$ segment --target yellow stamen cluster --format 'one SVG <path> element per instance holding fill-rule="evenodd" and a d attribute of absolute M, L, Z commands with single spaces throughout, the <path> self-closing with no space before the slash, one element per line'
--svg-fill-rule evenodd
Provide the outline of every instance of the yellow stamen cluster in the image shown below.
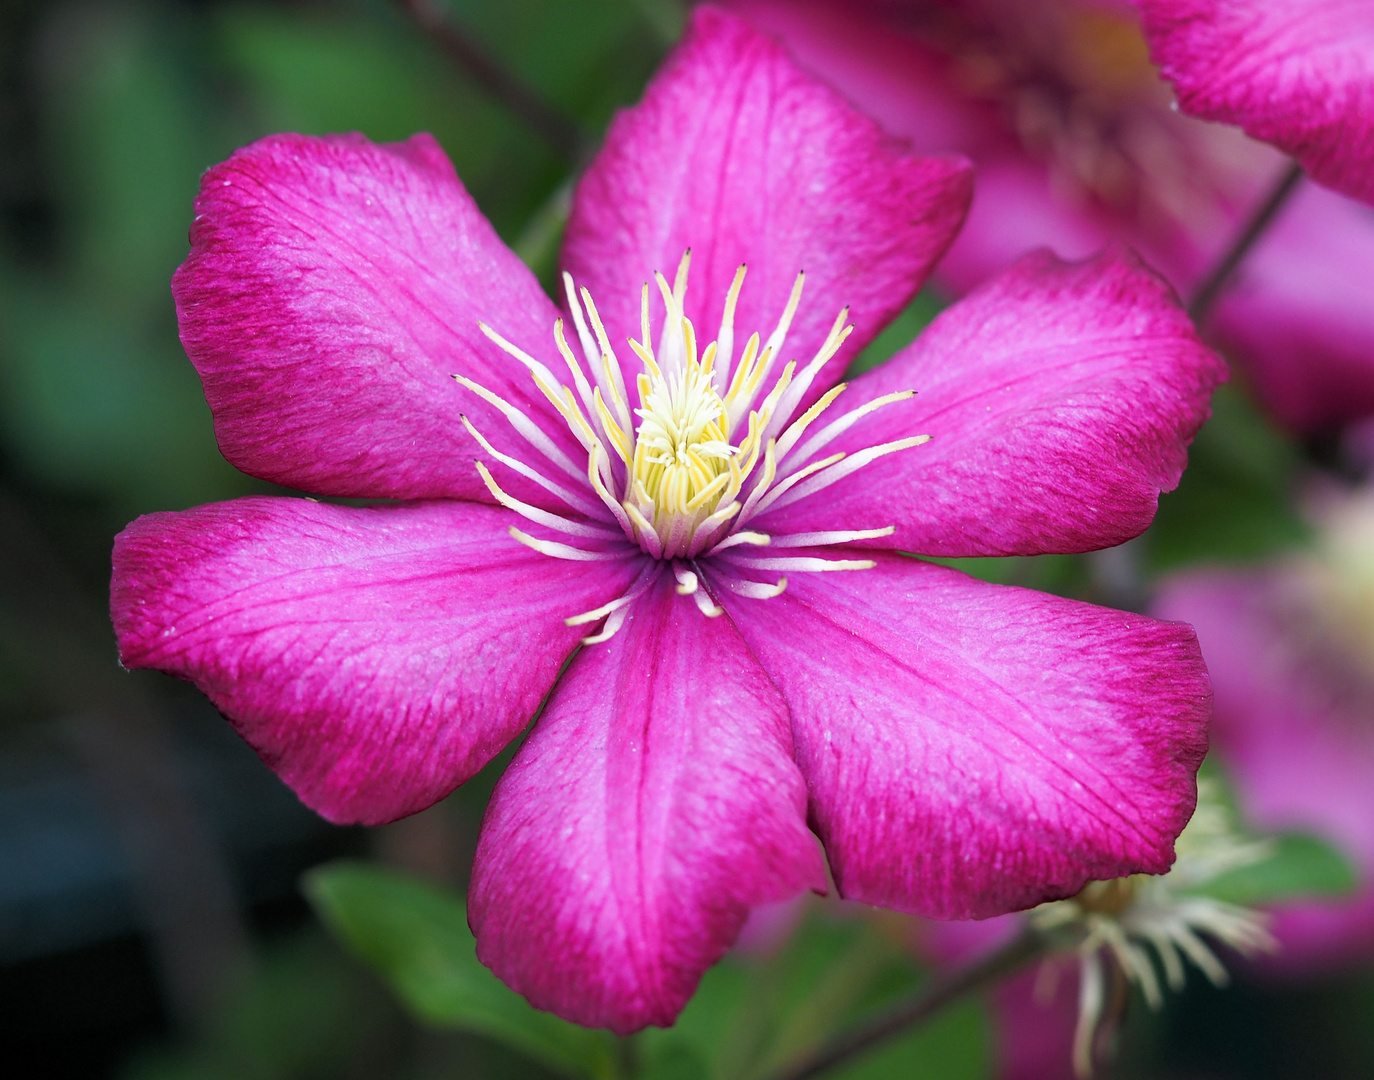
<path fill-rule="evenodd" d="M 641 339 L 628 342 L 645 368 L 636 379 L 639 424 L 632 454 L 621 458 L 629 473 L 623 506 L 641 542 L 664 558 L 697 553 L 698 539 L 710 539 L 742 509 L 738 497 L 765 450 L 764 436 L 778 403 L 791 384 L 796 370 L 795 361 L 787 363 L 770 393 L 755 410 L 750 408 L 799 303 L 804 277 L 799 275 L 778 330 L 763 344 L 757 332 L 750 336 L 727 387 L 716 367 L 724 346 L 728 350 L 734 312 L 746 272 L 740 267 L 727 294 L 722 335 L 699 353 L 694 326 L 683 311 L 690 252 L 683 260 L 672 289 L 661 274 L 654 275 L 666 309 L 663 338 L 655 355 L 650 329 L 648 285 L 642 293 Z M 822 362 L 835 354 L 853 328 L 845 326 L 843 311 L 821 351 Z M 737 444 L 731 441 L 743 419 L 744 434 Z M 776 441 L 770 438 L 766 449 L 771 456 Z"/>
<path fill-rule="evenodd" d="M 463 417 L 473 439 L 496 462 L 540 487 L 572 511 L 558 514 L 522 501 L 503 489 L 484 463 L 475 465 L 495 500 L 545 529 L 573 538 L 570 544 L 511 529 L 514 539 L 551 557 L 582 561 L 621 558 L 626 537 L 656 560 L 673 561 L 680 595 L 690 596 L 707 617 L 722 613 L 695 560 L 719 555 L 733 565 L 725 587 L 743 596 L 764 600 L 782 592 L 788 579 L 754 581 L 753 574 L 862 570 L 875 565 L 870 559 L 836 559 L 787 552 L 886 537 L 894 527 L 772 535 L 745 527 L 750 521 L 831 487 L 883 457 L 925 443 L 928 435 L 909 436 L 851 452 L 826 450 L 867 415 L 912 397 L 910 389 L 881 395 L 834 419 L 816 423 L 847 387 L 839 383 L 801 412 L 808 390 L 853 332 L 843 308 L 813 358 L 801 367 L 795 359 L 773 371 L 800 302 L 805 276 L 799 273 L 777 325 L 766 339 L 756 332 L 734 356 L 734 318 L 746 271 L 740 266 L 727 292 L 718 337 L 699 350 L 696 329 L 684 311 L 691 251 L 684 255 L 671 286 L 660 272 L 653 275 L 665 312 L 657 345 L 650 329 L 650 287 L 641 289 L 641 337 L 627 341 L 643 368 L 634 380 L 638 406 L 632 413 L 625 377 L 590 293 L 564 274 L 567 308 L 581 356 L 574 352 L 561 318 L 554 323 L 554 343 L 571 376 L 571 385 L 560 382 L 545 364 L 483 324 L 482 333 L 524 366 L 587 453 L 585 467 L 572 460 L 525 411 L 462 374 L 456 381 L 496 409 L 545 464 L 541 468 L 499 449 Z M 647 572 L 623 597 L 570 619 L 570 626 L 606 619 L 602 632 L 583 640 L 592 643 L 606 639 L 624 622 L 630 601 L 655 575 Z M 775 556 L 734 551 L 737 546 L 771 547 Z M 573 486 L 544 474 L 549 467 L 573 480 Z"/>

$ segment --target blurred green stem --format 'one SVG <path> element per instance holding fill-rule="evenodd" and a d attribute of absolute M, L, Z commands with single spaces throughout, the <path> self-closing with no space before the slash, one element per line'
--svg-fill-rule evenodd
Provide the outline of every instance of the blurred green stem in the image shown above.
<path fill-rule="evenodd" d="M 511 244 L 514 251 L 556 297 L 560 294 L 560 288 L 556 280 L 557 262 L 560 246 L 571 208 L 573 181 L 570 177 L 557 188 L 533 214 Z"/>
<path fill-rule="evenodd" d="M 465 73 L 541 137 L 552 148 L 573 165 L 579 164 L 587 152 L 587 140 L 576 121 L 551 106 L 507 69 L 485 49 L 470 37 L 431 0 L 394 0 L 398 5 L 420 28 L 426 32 Z"/>
<path fill-rule="evenodd" d="M 681 35 L 687 16 L 687 5 L 679 0 L 631 0 L 632 5 L 644 20 L 653 30 L 665 47 L 673 45 Z"/>
<path fill-rule="evenodd" d="M 1188 313 L 1198 327 L 1203 324 L 1221 293 L 1252 248 L 1265 233 L 1296 188 L 1303 175 L 1302 167 L 1294 161 L 1281 176 L 1233 242 L 1195 293 L 1188 305 Z"/>
<path fill-rule="evenodd" d="M 1042 935 L 1028 929 L 1006 945 L 963 969 L 935 980 L 911 997 L 868 1022 L 846 1033 L 778 1073 L 772 1080 L 811 1080 L 890 1039 L 909 1031 L 968 994 L 991 987 L 1043 954 L 1048 949 L 1048 940 Z"/>

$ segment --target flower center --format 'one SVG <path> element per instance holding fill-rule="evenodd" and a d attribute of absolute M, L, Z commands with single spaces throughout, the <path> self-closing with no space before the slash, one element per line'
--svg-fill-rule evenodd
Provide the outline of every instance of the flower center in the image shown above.
<path fill-rule="evenodd" d="M 621 367 L 590 294 L 564 275 L 568 308 L 582 357 L 570 345 L 561 318 L 554 324 L 554 342 L 571 378 L 571 386 L 560 382 L 546 365 L 483 324 L 484 334 L 525 367 L 588 454 L 583 470 L 518 408 L 463 375 L 457 381 L 497 408 L 546 463 L 589 489 L 596 501 L 545 476 L 543 471 L 498 450 L 463 417 L 469 432 L 493 459 L 544 488 L 574 512 L 566 517 L 522 502 L 503 490 L 482 462 L 475 464 L 495 499 L 540 526 L 577 538 L 573 545 L 511 530 L 517 540 L 555 558 L 586 560 L 624 557 L 615 547 L 617 530 L 655 560 L 672 562 L 680 594 L 692 595 L 705 615 L 722 613 L 703 586 L 701 559 L 727 552 L 732 565 L 727 587 L 749 597 L 778 596 L 787 580 L 756 581 L 739 574 L 866 569 L 875 564 L 867 559 L 822 558 L 812 554 L 746 555 L 747 547 L 816 548 L 891 535 L 892 527 L 774 536 L 744 527 L 757 517 L 821 491 L 881 457 L 928 441 L 925 435 L 893 440 L 851 454 L 828 451 L 831 444 L 870 412 L 912 397 L 912 390 L 886 394 L 826 423 L 817 423 L 847 386 L 839 383 L 801 412 L 808 389 L 849 337 L 848 309 L 841 310 L 815 356 L 804 366 L 789 360 L 768 384 L 801 299 L 805 276 L 799 273 L 778 324 L 766 340 L 754 332 L 735 358 L 734 314 L 747 271 L 741 265 L 728 291 L 718 337 L 699 350 L 696 329 L 685 313 L 690 251 L 685 253 L 671 287 L 661 272 L 653 275 L 665 312 L 656 344 L 651 331 L 649 285 L 642 289 L 640 338 L 627 341 L 643 369 L 634 378 L 637 407 L 632 410 Z M 610 615 L 598 641 L 612 633 L 635 591 L 569 622 L 580 623 Z"/>
<path fill-rule="evenodd" d="M 641 418 L 632 459 L 632 490 L 653 515 L 652 525 L 662 540 L 672 533 L 675 522 L 683 518 L 691 531 L 715 510 L 730 476 L 730 463 L 740 450 L 729 443 L 726 427 L 725 404 L 711 383 L 710 372 L 692 360 L 681 378 L 645 375 L 640 377 L 640 396 L 643 406 L 635 412 Z"/>

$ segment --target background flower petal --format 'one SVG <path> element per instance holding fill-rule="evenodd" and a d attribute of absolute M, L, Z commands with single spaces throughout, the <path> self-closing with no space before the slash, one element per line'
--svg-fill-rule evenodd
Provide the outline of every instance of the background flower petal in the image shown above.
<path fill-rule="evenodd" d="M 560 683 L 539 722 L 499 783 L 483 825 L 469 895 L 469 913 L 482 961 L 534 1004 L 585 1025 L 609 1027 L 620 1033 L 673 1022 L 705 970 L 729 948 L 753 906 L 825 886 L 819 847 L 805 825 L 806 789 L 792 757 L 786 707 L 727 618 L 705 619 L 691 599 L 674 595 L 667 573 L 636 604 L 625 626 L 607 643 L 584 649 Z"/>
<path fill-rule="evenodd" d="M 616 118 L 602 150 L 577 188 L 563 255 L 565 267 L 592 292 L 618 350 L 629 336 L 639 337 L 641 287 L 657 269 L 671 279 L 685 248 L 693 250 L 687 309 L 703 342 L 715 338 L 728 288 L 741 262 L 749 271 L 736 315 L 736 353 L 756 329 L 766 338 L 782 313 L 798 271 L 807 272 L 805 294 L 781 359 L 810 360 L 842 307 L 849 303 L 856 332 L 813 386 L 812 399 L 841 374 L 850 359 L 911 299 L 956 232 L 971 199 L 971 170 L 963 159 L 915 156 L 829 88 L 802 72 L 778 43 L 733 16 L 710 7 L 698 9 L 685 38 L 650 85 L 641 104 Z"/>
<path fill-rule="evenodd" d="M 1122 5 L 1056 0 L 1038 2 L 854 4 L 848 0 L 731 0 L 729 7 L 782 39 L 805 67 L 825 78 L 890 132 L 911 139 L 917 152 L 958 151 L 977 164 L 976 193 L 967 220 L 931 279 L 947 295 L 963 295 L 1028 251 L 1045 245 L 1066 259 L 1088 256 L 1114 238 L 1129 244 L 1186 296 L 1198 288 L 1288 166 L 1283 154 L 1233 128 L 1170 111 L 1172 95 L 1151 64 L 1137 62 L 1147 52 L 1134 13 Z M 1314 185 L 1303 184 L 1224 292 L 1209 322 L 1219 344 L 1240 364 L 1272 413 L 1294 430 L 1309 431 L 1374 413 L 1374 310 L 1365 283 L 1374 277 L 1374 218 L 1365 206 Z"/>
<path fill-rule="evenodd" d="M 1283 948 L 1274 964 L 1305 968 L 1374 954 L 1374 784 L 1374 727 L 1369 722 L 1374 705 L 1374 683 L 1343 668 L 1340 657 L 1313 637 L 1309 617 L 1295 607 L 1281 568 L 1241 570 L 1197 570 L 1176 575 L 1164 583 L 1152 609 L 1161 616 L 1193 622 L 1206 654 L 1216 693 L 1215 742 L 1218 756 L 1234 786 L 1247 823 L 1260 831 L 1307 831 L 1335 842 L 1360 870 L 1361 889 L 1350 897 L 1283 905 L 1274 926 Z"/>
<path fill-rule="evenodd" d="M 1152 54 L 1164 77 L 1174 84 L 1182 111 L 1208 119 L 1238 125 L 1253 137 L 1270 142 L 1298 159 L 1315 180 L 1374 204 L 1374 7 L 1365 0 L 1137 0 Z"/>
<path fill-rule="evenodd" d="M 1083 551 L 1115 545 L 1143 531 L 1154 517 L 1159 493 L 1177 486 L 1191 438 L 1209 414 L 1210 391 L 1226 376 L 1223 362 L 1200 341 L 1169 286 L 1126 251 L 1113 250 L 1083 263 L 1063 263 L 1047 252 L 1034 253 L 939 316 L 910 348 L 856 381 L 837 405 L 857 405 L 896 390 L 915 389 L 916 398 L 877 411 L 824 450 L 854 451 L 888 440 L 928 433 L 932 442 L 879 459 L 816 499 L 804 500 L 758 519 L 760 530 L 784 533 L 897 526 L 887 545 L 947 557 Z"/>
<path fill-rule="evenodd" d="M 1191 628 L 1021 589 L 990 585 L 941 566 L 876 552 L 877 568 L 853 573 L 795 574 L 782 597 L 730 602 L 730 615 L 791 708 L 797 758 L 809 787 L 812 821 L 825 846 L 837 884 L 845 897 L 939 918 L 982 918 L 1076 893 L 1087 880 L 1166 870 L 1173 861 L 1173 842 L 1195 807 L 1195 772 L 1205 752 L 1211 688 Z"/>
<path fill-rule="evenodd" d="M 1271 413 L 1292 430 L 1308 432 L 1374 415 L 1374 310 L 1370 283 L 1374 281 L 1374 212 L 1364 205 L 1313 184 L 1303 184 L 1250 254 L 1216 309 L 1211 328 L 1226 354 L 1243 357 L 1251 386 Z"/>
<path fill-rule="evenodd" d="M 573 437 L 540 396 L 523 368 L 480 334 L 479 319 L 528 350 L 551 347 L 555 309 L 527 268 L 504 245 L 475 206 L 439 146 L 427 134 L 390 146 L 377 146 L 358 135 L 318 138 L 282 134 L 257 141 L 206 173 L 195 206 L 191 254 L 172 279 L 183 343 L 202 379 L 221 449 L 231 463 L 250 474 L 314 493 L 363 497 L 455 497 L 491 500 L 472 462 L 482 454 L 459 420 L 465 412 L 495 446 L 529 456 L 499 413 L 450 377 L 465 374 L 533 415 L 558 444 L 570 449 Z M 514 492 L 543 505 L 548 495 L 497 467 Z"/>
<path fill-rule="evenodd" d="M 584 630 L 564 626 L 563 619 L 606 602 L 633 577 L 635 562 L 572 563 L 539 555 L 507 535 L 512 513 L 461 502 L 358 509 L 294 499 L 253 498 L 139 518 L 115 539 L 112 609 L 122 662 L 130 668 L 156 668 L 195 683 L 304 802 L 332 821 L 377 824 L 423 809 L 475 773 L 527 723 Z"/>

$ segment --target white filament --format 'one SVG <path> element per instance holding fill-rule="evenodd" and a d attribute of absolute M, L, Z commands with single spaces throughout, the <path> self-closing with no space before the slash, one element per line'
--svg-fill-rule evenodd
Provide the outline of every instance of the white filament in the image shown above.
<path fill-rule="evenodd" d="M 569 341 L 560 318 L 553 329 L 555 347 L 572 381 L 564 386 L 546 364 L 483 323 L 482 334 L 522 365 L 587 454 L 586 469 L 578 467 L 533 420 L 495 393 L 466 377 L 455 376 L 459 383 L 498 409 L 518 434 L 544 460 L 591 490 L 592 500 L 551 481 L 539 469 L 498 450 L 464 418 L 465 426 L 491 458 L 553 494 L 573 512 L 572 516 L 540 509 L 508 493 L 484 464 L 476 463 L 484 483 L 496 501 L 538 525 L 574 539 L 569 544 L 510 529 L 513 538 L 548 556 L 581 562 L 623 558 L 622 534 L 655 560 L 672 561 L 679 594 L 692 597 L 703 614 L 714 617 L 722 612 L 703 582 L 696 559 L 729 551 L 732 564 L 751 571 L 810 572 L 869 569 L 873 561 L 809 556 L 745 557 L 736 547 L 819 548 L 891 536 L 894 527 L 822 531 L 776 536 L 743 527 L 744 522 L 828 488 L 880 458 L 922 444 L 927 436 L 893 440 L 849 454 L 815 455 L 869 413 L 911 397 L 911 390 L 885 395 L 803 437 L 847 388 L 839 384 L 794 418 L 816 379 L 852 334 L 847 307 L 840 312 L 815 355 L 804 365 L 789 359 L 773 378 L 802 298 L 806 276 L 799 272 L 775 328 L 765 338 L 753 332 L 736 358 L 734 318 L 747 270 L 741 265 L 728 288 L 717 338 L 703 347 L 685 310 L 691 251 L 683 255 L 671 286 L 661 272 L 652 277 L 664 311 L 656 344 L 651 333 L 650 288 L 641 291 L 640 338 L 627 343 L 643 369 L 634 381 L 638 404 L 632 407 L 621 365 L 590 293 L 563 274 L 563 287 L 576 341 Z M 574 626 L 606 618 L 603 630 L 585 641 L 602 641 L 625 621 L 629 597 L 648 587 L 640 580 L 624 596 L 568 621 Z M 737 579 L 723 574 L 721 585 L 740 595 L 763 600 L 781 594 L 787 583 Z"/>

